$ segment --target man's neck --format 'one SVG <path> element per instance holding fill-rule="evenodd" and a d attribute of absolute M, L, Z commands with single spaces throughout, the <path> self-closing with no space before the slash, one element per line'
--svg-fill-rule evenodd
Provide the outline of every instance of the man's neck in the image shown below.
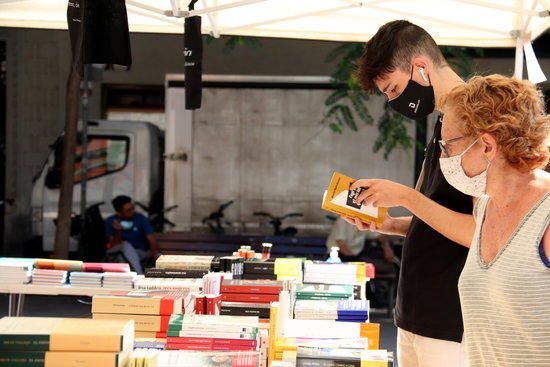
<path fill-rule="evenodd" d="M 439 101 L 440 98 L 451 91 L 454 88 L 459 85 L 465 83 L 460 76 L 454 72 L 452 68 L 448 66 L 444 66 L 443 68 L 437 70 L 431 79 L 432 84 L 434 89 L 434 93 L 436 101 L 436 109 L 440 110 Z"/>

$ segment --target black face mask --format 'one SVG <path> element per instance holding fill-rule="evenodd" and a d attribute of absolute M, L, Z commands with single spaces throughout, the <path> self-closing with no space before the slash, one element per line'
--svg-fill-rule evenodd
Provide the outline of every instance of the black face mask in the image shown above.
<path fill-rule="evenodd" d="M 425 118 L 435 110 L 435 99 L 433 87 L 429 78 L 430 84 L 429 86 L 423 86 L 412 79 L 412 74 L 414 69 L 414 65 L 411 70 L 411 77 L 404 91 L 397 97 L 389 101 L 389 105 L 396 111 L 408 118 L 418 120 Z"/>

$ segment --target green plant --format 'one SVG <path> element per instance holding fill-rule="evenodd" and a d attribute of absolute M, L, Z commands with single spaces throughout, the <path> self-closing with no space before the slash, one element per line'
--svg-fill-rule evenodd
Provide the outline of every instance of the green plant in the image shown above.
<path fill-rule="evenodd" d="M 256 50 L 262 47 L 260 39 L 255 37 L 234 36 L 230 36 L 217 39 L 209 35 L 204 36 L 205 43 L 209 44 L 213 43 L 217 41 L 224 41 L 223 53 L 228 53 L 234 50 L 235 48 L 243 46 L 251 49 Z"/>
<path fill-rule="evenodd" d="M 347 127 L 353 131 L 358 131 L 358 121 L 371 126 L 375 123 L 366 105 L 369 100 L 369 95 L 360 88 L 358 81 L 353 72 L 355 68 L 355 62 L 361 55 L 363 51 L 363 43 L 345 43 L 334 49 L 326 58 L 326 62 L 337 62 L 337 69 L 332 75 L 332 80 L 335 90 L 325 101 L 327 111 L 322 121 L 323 124 L 327 124 L 334 133 L 342 133 Z M 395 148 L 407 150 L 413 146 L 414 141 L 419 149 L 423 149 L 423 142 L 417 142 L 407 134 L 407 125 L 412 122 L 393 110 L 385 103 L 384 112 L 376 123 L 379 133 L 373 148 L 374 152 L 382 151 L 386 160 Z M 478 49 L 473 50 L 462 47 L 442 47 L 443 53 L 452 68 L 465 77 L 472 74 L 471 56 L 482 56 L 482 52 Z"/>

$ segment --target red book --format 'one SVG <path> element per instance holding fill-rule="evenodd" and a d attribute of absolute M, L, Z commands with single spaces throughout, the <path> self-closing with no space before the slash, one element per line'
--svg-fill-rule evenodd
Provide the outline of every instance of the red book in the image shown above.
<path fill-rule="evenodd" d="M 371 278 L 369 279 L 374 279 L 375 277 L 375 268 L 374 264 L 370 263 L 366 263 L 366 277 Z"/>
<path fill-rule="evenodd" d="M 279 300 L 279 294 L 259 294 L 237 293 L 223 293 L 222 296 L 222 301 L 229 302 L 234 302 L 257 303 L 266 303 L 275 302 Z"/>
<path fill-rule="evenodd" d="M 167 343 L 166 345 L 166 349 L 169 350 L 212 350 L 212 346 L 210 345 L 205 345 L 185 344 L 177 344 Z"/>
<path fill-rule="evenodd" d="M 197 295 L 196 299 L 195 300 L 195 313 L 199 315 L 207 314 L 206 313 L 206 297 L 202 295 Z"/>
<path fill-rule="evenodd" d="M 270 282 L 253 281 L 243 280 L 224 280 L 222 284 L 221 291 L 223 293 L 240 293 L 263 294 L 269 294 L 278 295 L 283 289 L 282 284 L 275 282 L 270 283 Z"/>
<path fill-rule="evenodd" d="M 209 315 L 219 315 L 220 313 L 222 299 L 221 295 L 217 296 L 211 296 L 207 295 L 206 298 L 206 314 Z"/>
<path fill-rule="evenodd" d="M 228 345 L 235 346 L 256 347 L 258 343 L 257 344 L 257 340 L 226 339 L 212 338 L 205 338 L 183 337 L 168 337 L 166 342 L 173 344 L 192 344 L 211 345 L 224 346 Z"/>

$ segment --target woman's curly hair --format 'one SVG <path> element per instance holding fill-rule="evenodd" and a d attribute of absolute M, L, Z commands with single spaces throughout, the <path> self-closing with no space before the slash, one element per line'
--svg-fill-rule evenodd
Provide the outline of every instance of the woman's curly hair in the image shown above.
<path fill-rule="evenodd" d="M 548 146 L 550 130 L 550 116 L 545 113 L 545 107 L 543 95 L 534 85 L 527 81 L 495 74 L 487 76 L 475 76 L 466 83 L 452 89 L 450 93 L 442 97 L 440 105 L 444 111 L 449 110 L 453 112 L 462 125 L 461 129 L 467 136 L 475 136 L 485 133 L 491 134 L 496 140 L 503 155 L 510 165 L 524 172 L 546 167 L 548 163 L 550 155 Z"/>

